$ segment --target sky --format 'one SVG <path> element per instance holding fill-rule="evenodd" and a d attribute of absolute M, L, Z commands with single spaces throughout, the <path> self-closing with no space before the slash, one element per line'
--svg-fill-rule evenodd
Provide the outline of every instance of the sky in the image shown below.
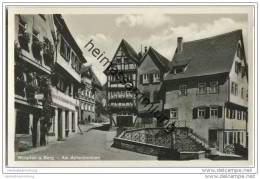
<path fill-rule="evenodd" d="M 100 49 L 101 52 L 104 52 L 104 56 L 108 58 L 111 61 L 121 40 L 124 39 L 135 49 L 137 53 L 141 51 L 141 47 L 151 46 L 171 61 L 175 51 L 177 43 L 177 37 L 183 37 L 183 41 L 190 41 L 205 38 L 239 29 L 242 29 L 245 46 L 245 50 L 247 51 L 247 39 L 248 25 L 247 14 L 166 14 L 156 12 L 158 13 L 132 14 L 102 14 L 62 15 L 65 21 L 72 34 L 79 46 L 82 50 L 84 55 L 88 62 L 87 65 L 92 65 L 95 73 L 103 85 L 106 81 L 106 77 L 103 72 L 105 68 L 103 66 L 91 53 L 88 49 L 84 47 L 91 39 L 95 47 Z"/>

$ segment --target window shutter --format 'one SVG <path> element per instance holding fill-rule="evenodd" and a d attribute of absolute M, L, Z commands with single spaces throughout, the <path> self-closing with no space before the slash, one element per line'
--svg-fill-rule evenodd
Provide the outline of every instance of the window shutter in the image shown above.
<path fill-rule="evenodd" d="M 197 119 L 197 112 L 198 114 L 197 108 L 193 108 L 193 119 Z"/>
<path fill-rule="evenodd" d="M 160 75 L 160 80 L 162 83 L 163 79 L 163 73 L 158 74 Z"/>
<path fill-rule="evenodd" d="M 152 83 L 153 83 L 153 73 L 149 74 L 149 82 Z"/>
<path fill-rule="evenodd" d="M 206 107 L 205 114 L 205 118 L 208 119 L 210 115 L 210 108 L 208 107 Z"/>
<path fill-rule="evenodd" d="M 168 118 L 170 118 L 170 109 L 165 109 L 164 112 L 164 116 Z"/>
<path fill-rule="evenodd" d="M 140 77 L 140 84 L 143 84 L 143 75 L 138 76 Z"/>
<path fill-rule="evenodd" d="M 222 118 L 222 106 L 218 106 L 218 118 Z"/>

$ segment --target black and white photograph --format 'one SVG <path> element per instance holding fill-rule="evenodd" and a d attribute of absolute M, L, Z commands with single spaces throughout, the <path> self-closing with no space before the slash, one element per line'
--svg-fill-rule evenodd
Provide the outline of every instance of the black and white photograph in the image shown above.
<path fill-rule="evenodd" d="M 225 166 L 226 162 L 232 167 L 238 166 L 247 167 L 252 166 L 255 160 L 255 145 L 254 137 L 256 133 L 254 106 L 254 66 L 255 62 L 254 49 L 254 8 L 250 6 L 158 6 L 106 6 L 102 7 L 94 6 L 48 8 L 39 6 L 31 9 L 22 6 L 8 7 L 6 12 L 7 54 L 7 94 L 6 147 L 7 165 L 44 167 L 61 166 L 63 161 L 68 166 L 91 166 L 92 162 L 102 162 L 102 166 L 121 166 L 120 162 L 125 162 L 122 166 L 158 166 L 182 166 L 181 162 L 186 162 L 184 167 L 201 166 Z"/>

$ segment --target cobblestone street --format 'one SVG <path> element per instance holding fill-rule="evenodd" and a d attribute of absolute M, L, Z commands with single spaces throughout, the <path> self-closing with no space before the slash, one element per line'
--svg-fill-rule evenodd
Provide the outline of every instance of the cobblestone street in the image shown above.
<path fill-rule="evenodd" d="M 65 141 L 55 143 L 48 146 L 42 150 L 33 152 L 29 154 L 24 154 L 20 153 L 17 157 L 18 160 L 33 160 L 156 160 L 158 157 L 146 155 L 124 150 L 121 150 L 116 148 L 112 148 L 111 146 L 113 142 L 113 138 L 117 131 L 104 131 L 92 129 L 88 132 L 84 132 L 84 135 L 76 134 L 76 136 L 73 136 Z"/>

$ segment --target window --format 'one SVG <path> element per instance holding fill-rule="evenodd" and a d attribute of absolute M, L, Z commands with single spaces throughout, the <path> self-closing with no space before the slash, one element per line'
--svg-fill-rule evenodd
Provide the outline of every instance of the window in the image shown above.
<path fill-rule="evenodd" d="M 206 110 L 204 107 L 202 108 L 198 108 L 198 117 L 201 118 L 205 118 Z"/>
<path fill-rule="evenodd" d="M 173 68 L 173 74 L 183 73 L 185 71 L 185 67 L 180 67 L 176 68 Z"/>
<path fill-rule="evenodd" d="M 237 48 L 237 57 L 241 59 L 241 53 L 242 49 L 241 51 L 241 45 L 239 41 Z"/>
<path fill-rule="evenodd" d="M 229 144 L 233 144 L 233 133 L 231 132 L 229 132 Z"/>
<path fill-rule="evenodd" d="M 65 85 L 64 80 L 60 78 L 58 82 L 57 87 L 60 91 L 65 92 L 66 88 L 65 90 Z"/>
<path fill-rule="evenodd" d="M 247 120 L 247 112 L 245 110 L 243 113 L 243 120 Z"/>
<path fill-rule="evenodd" d="M 182 96 L 187 96 L 187 85 L 181 85 L 179 87 L 181 97 Z"/>
<path fill-rule="evenodd" d="M 238 85 L 234 82 L 232 82 L 231 87 L 231 93 L 235 95 L 237 95 L 238 91 Z"/>
<path fill-rule="evenodd" d="M 235 119 L 236 115 L 236 110 L 235 109 L 231 109 L 231 119 Z"/>
<path fill-rule="evenodd" d="M 61 37 L 60 50 L 61 55 L 63 56 L 66 61 L 70 61 L 70 56 L 71 48 L 70 47 L 66 42 L 63 37 Z"/>
<path fill-rule="evenodd" d="M 240 140 L 240 132 L 237 132 L 237 143 L 240 144 L 241 143 Z"/>
<path fill-rule="evenodd" d="M 241 63 L 237 62 L 235 62 L 235 71 L 237 74 L 241 72 Z"/>
<path fill-rule="evenodd" d="M 218 93 L 218 81 L 213 81 L 211 82 L 210 83 L 210 93 Z"/>
<path fill-rule="evenodd" d="M 178 117 L 178 109 L 176 108 L 171 108 L 170 111 L 170 118 L 177 119 Z"/>
<path fill-rule="evenodd" d="M 23 49 L 29 52 L 28 44 L 30 40 L 30 36 L 28 32 L 27 33 L 28 29 L 28 25 L 19 15 L 19 24 L 18 37 L 19 43 L 22 49 Z"/>
<path fill-rule="evenodd" d="M 237 119 L 240 120 L 241 120 L 241 111 L 237 110 Z"/>
<path fill-rule="evenodd" d="M 66 46 L 66 60 L 69 61 L 70 61 L 70 57 L 71 49 L 67 43 Z"/>
<path fill-rule="evenodd" d="M 76 67 L 76 62 L 75 64 L 76 60 L 76 57 L 74 52 L 72 50 L 71 57 L 71 64 L 73 69 L 77 68 Z"/>
<path fill-rule="evenodd" d="M 149 83 L 149 77 L 148 76 L 150 75 L 146 74 L 143 74 L 143 84 L 148 83 Z"/>
<path fill-rule="evenodd" d="M 184 68 L 182 66 L 181 68 L 177 68 L 176 71 L 176 73 L 183 73 L 184 72 Z"/>
<path fill-rule="evenodd" d="M 206 83 L 204 82 L 199 82 L 198 85 L 198 94 L 206 94 Z"/>
<path fill-rule="evenodd" d="M 60 49 L 60 51 L 61 55 L 65 56 L 66 53 L 65 42 L 63 38 L 61 38 Z"/>
<path fill-rule="evenodd" d="M 226 108 L 226 116 L 227 118 L 231 118 L 231 110 L 228 108 Z"/>
<path fill-rule="evenodd" d="M 75 132 L 75 125 L 76 127 L 75 122 L 75 115 L 73 111 L 72 113 L 72 132 Z"/>
<path fill-rule="evenodd" d="M 228 132 L 224 132 L 224 144 L 227 144 Z"/>
<path fill-rule="evenodd" d="M 213 117 L 218 117 L 218 107 L 211 107 L 210 110 L 210 116 Z"/>
<path fill-rule="evenodd" d="M 154 75 L 153 73 L 153 82 L 160 82 L 160 74 L 159 73 L 155 73 Z"/>

